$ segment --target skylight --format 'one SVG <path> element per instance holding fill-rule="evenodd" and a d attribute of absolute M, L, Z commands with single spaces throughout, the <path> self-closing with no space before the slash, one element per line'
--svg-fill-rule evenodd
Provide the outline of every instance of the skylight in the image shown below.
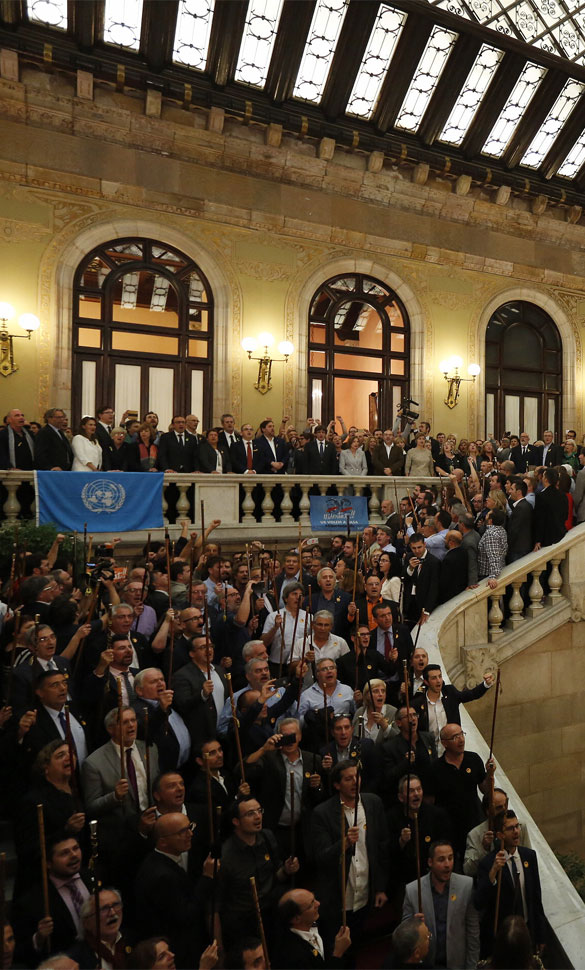
<path fill-rule="evenodd" d="M 380 91 L 407 16 L 406 14 L 382 3 L 379 9 L 377 17 L 346 109 L 347 114 L 369 119 L 375 111 Z"/>
<path fill-rule="evenodd" d="M 460 145 L 463 141 L 468 130 L 473 120 L 478 107 L 503 56 L 503 51 L 487 45 L 483 45 L 474 63 L 440 136 L 439 140 L 454 145 Z"/>
<path fill-rule="evenodd" d="M 574 177 L 585 163 L 585 131 L 583 131 L 579 138 L 559 168 L 556 174 L 565 177 Z"/>
<path fill-rule="evenodd" d="M 265 85 L 281 13 L 283 0 L 250 0 L 235 74 L 235 80 L 256 87 L 261 87 Z"/>
<path fill-rule="evenodd" d="M 106 0 L 105 7 L 104 39 L 106 43 L 129 49 L 138 50 L 140 45 L 140 33 L 142 14 L 143 0 Z"/>
<path fill-rule="evenodd" d="M 56 28 L 67 29 L 67 0 L 27 0 L 27 12 L 30 20 L 46 24 Z"/>
<path fill-rule="evenodd" d="M 173 55 L 173 61 L 187 65 L 201 71 L 205 70 L 207 59 L 209 41 L 215 0 L 180 0 L 174 44 Z"/>
<path fill-rule="evenodd" d="M 524 113 L 531 101 L 547 71 L 542 67 L 529 61 L 524 67 L 503 109 L 482 149 L 482 153 L 495 157 L 501 157 Z"/>
<path fill-rule="evenodd" d="M 318 0 L 315 9 L 306 45 L 303 54 L 294 90 L 293 96 L 303 100 L 318 103 L 322 96 L 347 8 L 350 0 Z"/>
<path fill-rule="evenodd" d="M 548 115 L 519 163 L 532 168 L 537 168 L 546 156 L 563 125 L 572 112 L 585 89 L 585 84 L 572 79 L 567 82 Z"/>
<path fill-rule="evenodd" d="M 435 25 L 430 36 L 406 95 L 395 124 L 396 126 L 413 132 L 417 130 L 444 68 L 450 53 L 458 37 L 456 33 Z"/>

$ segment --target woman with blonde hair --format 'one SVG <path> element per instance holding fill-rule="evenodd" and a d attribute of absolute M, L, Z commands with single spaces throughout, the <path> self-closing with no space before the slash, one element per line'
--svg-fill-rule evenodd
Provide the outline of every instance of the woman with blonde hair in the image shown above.
<path fill-rule="evenodd" d="M 486 507 L 491 511 L 495 509 L 499 509 L 507 513 L 507 498 L 504 492 L 498 489 L 493 489 L 488 494 L 485 501 Z"/>
<path fill-rule="evenodd" d="M 379 744 L 397 734 L 397 730 L 393 726 L 396 713 L 396 708 L 386 703 L 386 685 L 384 681 L 378 678 L 373 678 L 365 684 L 363 692 L 363 704 L 357 710 L 353 720 L 354 734 L 359 736 L 363 725 L 363 736 Z"/>

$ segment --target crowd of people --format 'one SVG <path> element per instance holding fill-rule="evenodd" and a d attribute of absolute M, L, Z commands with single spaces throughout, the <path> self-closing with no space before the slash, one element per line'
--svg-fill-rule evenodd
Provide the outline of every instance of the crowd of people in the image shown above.
<path fill-rule="evenodd" d="M 104 968 L 389 966 L 470 967 L 537 966 L 547 935 L 536 859 L 527 829 L 494 781 L 495 765 L 467 749 L 459 705 L 481 699 L 492 689 L 493 671 L 474 688 L 460 691 L 444 682 L 441 669 L 417 643 L 421 626 L 439 604 L 482 581 L 495 586 L 503 565 L 561 538 L 579 516 L 585 471 L 567 470 L 566 454 L 547 431 L 541 447 L 519 437 L 519 452 L 505 442 L 440 442 L 422 422 L 406 453 L 387 430 L 372 450 L 351 427 L 340 449 L 352 464 L 369 456 L 377 473 L 427 475 L 429 455 L 440 478 L 435 489 L 414 483 L 407 500 L 381 503 L 382 522 L 367 526 L 360 535 L 307 536 L 280 552 L 257 541 L 241 549 L 235 536 L 223 550 L 213 538 L 219 519 L 197 535 L 185 519 L 179 540 L 148 545 L 134 568 L 117 578 L 111 549 L 98 549 L 92 569 L 65 555 L 61 534 L 43 556 L 17 548 L 5 569 L 1 602 L 0 814 L 12 830 L 18 859 L 11 905 L 5 915 L 2 967 Z M 201 440 L 180 425 L 159 437 L 153 421 L 141 444 L 123 439 L 114 447 L 156 466 L 181 470 L 179 458 L 204 464 L 204 444 L 220 454 L 205 469 L 217 472 L 240 454 L 246 472 L 288 469 L 291 458 L 338 463 L 330 428 L 312 423 L 297 449 L 291 430 L 272 438 L 273 422 L 235 432 L 231 415 L 223 415 L 221 432 Z M 103 467 L 103 458 L 66 441 L 64 412 L 47 412 L 47 425 L 32 438 L 19 411 L 11 411 L 0 437 L 6 467 L 21 467 L 23 448 L 40 468 Z M 88 443 L 101 425 L 87 418 Z"/>

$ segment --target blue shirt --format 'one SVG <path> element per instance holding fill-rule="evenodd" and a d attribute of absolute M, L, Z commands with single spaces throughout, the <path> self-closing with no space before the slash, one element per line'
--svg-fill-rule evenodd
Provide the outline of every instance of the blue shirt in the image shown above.
<path fill-rule="evenodd" d="M 355 706 L 352 689 L 348 686 L 337 681 L 332 695 L 327 695 L 327 706 L 332 707 L 335 713 L 342 713 L 352 717 L 355 711 Z M 322 687 L 315 683 L 302 692 L 298 714 L 299 720 L 303 723 L 305 714 L 311 710 L 320 710 L 324 708 L 324 693 Z"/>

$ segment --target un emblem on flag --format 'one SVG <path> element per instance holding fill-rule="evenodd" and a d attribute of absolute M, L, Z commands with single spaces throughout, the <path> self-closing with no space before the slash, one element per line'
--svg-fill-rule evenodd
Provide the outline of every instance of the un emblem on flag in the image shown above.
<path fill-rule="evenodd" d="M 118 511 L 124 504 L 126 497 L 126 491 L 121 485 L 111 480 L 103 479 L 99 479 L 88 483 L 83 488 L 81 494 L 81 498 L 84 505 L 88 510 L 94 513 L 113 513 Z"/>

